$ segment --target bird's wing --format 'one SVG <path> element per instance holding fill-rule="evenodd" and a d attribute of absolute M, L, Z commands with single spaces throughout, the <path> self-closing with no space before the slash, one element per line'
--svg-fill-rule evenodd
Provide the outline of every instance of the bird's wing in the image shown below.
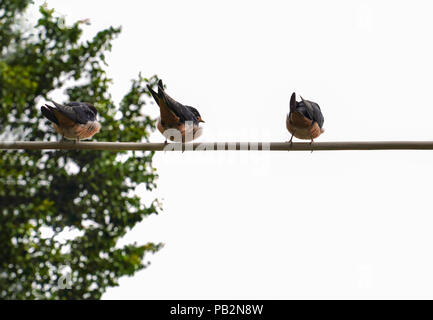
<path fill-rule="evenodd" d="M 321 111 L 320 107 L 317 103 L 311 102 L 311 103 L 313 110 L 313 120 L 317 122 L 320 128 L 322 128 L 324 123 L 324 117 Z"/>
<path fill-rule="evenodd" d="M 158 92 L 155 92 L 148 84 L 147 87 L 148 89 L 160 109 L 161 118 L 161 122 L 165 125 L 172 126 L 178 125 L 179 121 L 179 117 L 168 105 L 163 88 L 162 80 L 158 80 Z"/>
<path fill-rule="evenodd" d="M 88 103 L 84 102 L 71 102 L 66 104 L 67 107 L 72 107 L 77 117 L 77 122 L 82 124 L 86 124 L 89 121 L 95 121 L 96 119 L 96 115 L 97 111 L 95 107 L 92 105 Z"/>
<path fill-rule="evenodd" d="M 59 113 L 73 121 L 73 122 L 81 124 L 85 124 L 90 120 L 88 116 L 86 111 L 87 105 L 83 103 L 78 102 L 74 102 L 66 104 L 65 105 L 59 104 L 53 101 L 54 105 L 55 105 L 57 110 L 56 115 Z"/>
<path fill-rule="evenodd" d="M 314 102 L 308 100 L 304 100 L 301 96 L 302 101 L 298 104 L 297 111 L 300 111 L 305 116 L 311 120 L 316 121 L 319 125 L 321 129 L 322 127 L 324 122 L 324 118 L 320 108 L 318 104 Z"/>
<path fill-rule="evenodd" d="M 308 118 L 311 120 L 314 120 L 314 111 L 311 102 L 307 100 L 304 100 L 301 95 L 301 99 L 302 101 L 298 103 L 298 108 L 296 109 L 302 109 L 302 113 Z"/>
<path fill-rule="evenodd" d="M 189 121 L 198 122 L 197 118 L 196 117 L 192 111 L 186 106 L 178 102 L 169 96 L 164 90 L 162 81 L 160 80 L 158 83 L 158 94 L 165 103 L 166 106 L 178 117 L 181 122 Z"/>
<path fill-rule="evenodd" d="M 189 121 L 198 122 L 197 118 L 188 106 L 186 106 L 176 101 L 166 94 L 164 92 L 164 98 L 167 104 L 168 108 L 172 110 L 179 118 L 181 122 Z"/>
<path fill-rule="evenodd" d="M 198 123 L 197 117 L 194 114 L 188 107 L 178 102 L 172 98 L 166 93 L 164 89 L 162 80 L 158 80 L 158 92 L 156 92 L 148 85 L 147 87 L 156 102 L 160 108 L 161 116 L 161 121 L 168 125 L 176 125 L 180 123 L 184 123 L 186 121 L 192 121 Z"/>

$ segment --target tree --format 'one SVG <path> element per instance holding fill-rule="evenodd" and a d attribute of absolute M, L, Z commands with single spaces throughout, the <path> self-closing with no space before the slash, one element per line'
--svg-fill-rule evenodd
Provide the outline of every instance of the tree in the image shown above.
<path fill-rule="evenodd" d="M 149 191 L 155 188 L 156 172 L 152 165 L 153 152 L 122 152 L 73 150 L 41 151 L 22 151 L 0 152 L 0 297 L 8 299 L 27 299 L 40 298 L 49 299 L 100 298 L 108 287 L 117 285 L 120 277 L 133 274 L 147 265 L 143 262 L 144 254 L 160 250 L 161 244 L 148 243 L 143 245 L 133 244 L 120 247 L 116 243 L 129 230 L 146 216 L 159 212 L 160 206 L 157 200 L 146 204 L 132 192 L 143 182 Z M 147 141 L 155 123 L 143 110 L 150 96 L 145 84 L 156 85 L 156 76 L 147 79 L 139 75 L 117 107 L 109 94 L 110 79 L 104 71 L 105 53 L 111 49 L 111 40 L 120 33 L 120 28 L 110 28 L 100 31 L 89 41 L 80 41 L 84 20 L 69 26 L 51 10 L 44 6 L 40 8 L 40 17 L 36 25 L 27 32 L 22 19 L 32 0 L 0 0 L 0 134 L 3 139 L 48 140 L 56 139 L 56 135 L 37 107 L 38 102 L 47 100 L 51 91 L 65 87 L 66 101 L 86 101 L 95 103 L 103 129 L 94 138 L 100 141 Z"/>

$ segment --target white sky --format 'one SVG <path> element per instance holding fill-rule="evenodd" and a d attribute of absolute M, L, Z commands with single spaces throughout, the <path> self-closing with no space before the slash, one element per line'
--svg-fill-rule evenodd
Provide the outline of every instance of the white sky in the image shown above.
<path fill-rule="evenodd" d="M 221 152 L 157 153 L 153 159 L 159 175 L 157 191 L 150 195 L 140 189 L 145 199 L 161 198 L 164 209 L 162 215 L 150 217 L 131 231 L 121 243 L 165 242 L 165 246 L 158 254 L 147 256 L 153 264 L 130 278 L 122 278 L 119 287 L 108 289 L 104 299 L 277 298 L 433 298 L 433 258 L 432 207 L 433 155 L 432 151 L 345 151 L 341 152 Z M 198 108 L 206 122 L 204 136 L 198 141 L 288 141 L 289 135 L 285 128 L 285 119 L 292 90 L 320 104 L 325 117 L 325 133 L 316 141 L 385 140 L 433 140 L 430 120 L 433 115 L 431 86 L 433 73 L 432 4 L 427 1 L 108 1 L 47 1 L 69 21 L 90 18 L 93 25 L 86 27 L 86 37 L 109 25 L 124 27 L 120 37 L 113 42 L 113 50 L 108 59 L 110 76 L 114 78 L 113 95 L 117 102 L 130 87 L 130 80 L 141 71 L 146 77 L 156 74 L 165 81 L 168 93 L 175 99 Z M 156 105 L 148 105 L 148 112 L 156 116 L 158 111 Z M 156 131 L 151 141 L 161 142 L 165 139 Z"/>

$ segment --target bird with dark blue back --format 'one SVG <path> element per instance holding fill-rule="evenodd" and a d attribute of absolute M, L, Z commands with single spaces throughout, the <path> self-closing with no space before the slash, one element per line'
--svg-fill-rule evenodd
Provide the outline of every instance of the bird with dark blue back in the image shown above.
<path fill-rule="evenodd" d="M 176 101 L 165 92 L 162 80 L 158 80 L 158 92 L 156 92 L 148 85 L 147 87 L 160 109 L 160 116 L 157 122 L 157 127 L 166 139 L 170 139 L 171 141 L 182 142 L 189 142 L 201 136 L 203 130 L 199 123 L 204 123 L 198 110 L 193 107 L 184 105 Z"/>
<path fill-rule="evenodd" d="M 288 130 L 292 135 L 290 141 L 291 144 L 294 136 L 299 139 L 311 140 L 311 143 L 324 132 L 323 126 L 324 122 L 324 118 L 321 110 L 318 104 L 308 100 L 304 100 L 301 96 L 301 101 L 297 102 L 295 92 L 293 92 L 290 101 L 290 111 L 286 118 L 286 126 Z"/>
<path fill-rule="evenodd" d="M 62 135 L 62 141 L 65 138 L 77 141 L 90 138 L 100 131 L 101 126 L 97 119 L 97 109 L 92 104 L 85 102 L 71 102 L 63 105 L 53 101 L 54 107 L 47 104 L 41 107 L 41 111 L 44 116 L 53 123 L 53 126 L 56 132 Z"/>

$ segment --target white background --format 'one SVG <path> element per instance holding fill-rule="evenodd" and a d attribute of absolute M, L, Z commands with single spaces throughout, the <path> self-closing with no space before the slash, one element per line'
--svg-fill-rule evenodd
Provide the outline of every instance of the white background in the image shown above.
<path fill-rule="evenodd" d="M 433 156 L 432 151 L 342 151 L 338 152 L 259 152 L 157 153 L 153 159 L 159 175 L 157 191 L 149 195 L 142 187 L 137 190 L 147 201 L 157 196 L 163 203 L 163 213 L 148 218 L 129 233 L 121 243 L 165 242 L 165 247 L 157 254 L 147 256 L 152 265 L 130 278 L 121 278 L 119 287 L 108 289 L 104 299 L 277 298 L 433 298 L 432 198 Z M 198 141 L 288 141 L 289 135 L 284 126 L 292 90 L 320 104 L 325 117 L 325 132 L 318 141 L 432 140 L 432 87 L 433 55 L 431 1 L 76 1 L 56 0 L 47 3 L 69 22 L 90 17 L 92 24 L 86 27 L 85 38 L 110 25 L 122 26 L 123 30 L 108 58 L 113 97 L 118 101 L 130 86 L 130 80 L 141 71 L 146 77 L 156 74 L 165 81 L 168 93 L 180 102 L 197 107 L 205 121 L 205 135 Z M 156 116 L 159 108 L 149 104 L 144 111 Z M 160 142 L 165 139 L 156 131 L 150 140 Z"/>

